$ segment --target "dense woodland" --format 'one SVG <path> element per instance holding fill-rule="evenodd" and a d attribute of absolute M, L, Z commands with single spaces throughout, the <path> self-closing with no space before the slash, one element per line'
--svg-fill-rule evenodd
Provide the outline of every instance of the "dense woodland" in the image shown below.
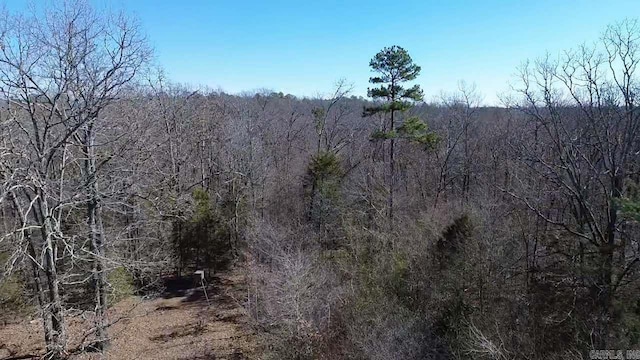
<path fill-rule="evenodd" d="M 48 359 L 65 358 L 69 339 L 66 319 L 79 312 L 90 313 L 95 325 L 87 339 L 87 349 L 101 351 L 109 347 L 109 307 L 124 296 L 151 296 L 161 290 L 161 277 L 204 269 L 208 277 L 239 262 L 246 265 L 249 287 L 243 303 L 265 345 L 265 359 L 587 359 L 591 349 L 632 349 L 640 347 L 640 294 L 638 279 L 640 248 L 640 114 L 634 97 L 639 90 L 640 24 L 633 19 L 610 25 L 594 43 L 523 63 L 502 107 L 483 107 L 481 93 L 461 81 L 459 90 L 428 104 L 415 81 L 422 70 L 402 47 L 392 46 L 372 55 L 369 98 L 354 97 L 347 81 L 338 81 L 333 93 L 321 98 L 300 98 L 268 90 L 236 95 L 173 83 L 153 65 L 153 53 L 138 24 L 125 15 L 99 12 L 82 2 L 71 2 L 32 14 L 0 15 L 0 212 L 0 265 L 0 316 L 6 322 L 35 313 L 42 318 Z"/>

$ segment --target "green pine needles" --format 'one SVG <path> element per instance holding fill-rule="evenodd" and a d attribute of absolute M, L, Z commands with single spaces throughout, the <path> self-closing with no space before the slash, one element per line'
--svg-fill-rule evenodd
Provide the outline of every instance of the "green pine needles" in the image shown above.
<path fill-rule="evenodd" d="M 376 130 L 371 136 L 372 140 L 386 140 L 400 138 L 423 145 L 427 148 L 433 147 L 437 141 L 436 135 L 429 131 L 427 124 L 417 117 L 410 117 L 404 120 L 400 126 L 396 128 L 396 112 L 403 113 L 413 107 L 415 103 L 423 100 L 423 92 L 418 84 L 405 88 L 404 83 L 415 80 L 420 73 L 421 67 L 415 64 L 406 50 L 396 45 L 390 47 L 386 47 L 374 56 L 369 65 L 373 71 L 377 73 L 377 76 L 371 77 L 369 81 L 377 86 L 368 90 L 368 96 L 376 101 L 376 105 L 364 108 L 364 116 L 370 116 L 381 113 L 388 114 L 390 119 L 390 124 L 388 128 Z"/>
<path fill-rule="evenodd" d="M 415 64 L 406 50 L 398 46 L 384 47 L 386 48 L 376 54 L 369 64 L 371 68 L 377 75 L 370 78 L 369 82 L 376 86 L 368 89 L 368 96 L 374 100 L 374 105 L 364 108 L 363 116 L 372 116 L 378 114 L 386 116 L 383 128 L 373 132 L 370 140 L 377 140 L 388 141 L 389 160 L 388 194 L 387 212 L 389 223 L 389 229 L 393 232 L 394 224 L 394 213 L 395 163 L 395 139 L 402 139 L 422 145 L 426 150 L 434 147 L 438 140 L 436 135 L 429 131 L 427 124 L 417 117 L 403 118 L 402 114 L 413 107 L 415 103 L 423 100 L 423 93 L 419 85 L 407 86 L 405 84 L 417 78 L 422 68 Z M 401 122 L 400 126 L 396 127 L 396 122 Z M 401 116 L 396 120 L 396 113 Z"/>

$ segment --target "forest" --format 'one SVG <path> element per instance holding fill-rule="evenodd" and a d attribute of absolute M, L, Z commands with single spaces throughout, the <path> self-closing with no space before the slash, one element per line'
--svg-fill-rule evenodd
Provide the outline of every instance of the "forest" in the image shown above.
<path fill-rule="evenodd" d="M 114 348 L 112 307 L 127 298 L 148 300 L 164 292 L 169 278 L 189 278 L 196 270 L 204 273 L 201 285 L 234 268 L 245 281 L 238 302 L 256 345 L 254 354 L 236 359 L 586 359 L 599 349 L 640 349 L 640 112 L 634 95 L 640 90 L 640 22 L 631 18 L 609 25 L 594 42 L 522 62 L 510 93 L 502 96 L 503 107 L 485 107 L 476 86 L 461 81 L 457 92 L 443 93 L 438 101 L 428 102 L 416 81 L 423 69 L 411 59 L 410 50 L 391 44 L 370 57 L 371 80 L 367 98 L 354 95 L 349 81 L 338 80 L 331 95 L 307 99 L 271 90 L 234 94 L 172 82 L 153 62 L 153 50 L 137 20 L 125 14 L 96 11 L 88 2 L 78 1 L 49 7 L 36 14 L 1 14 L 0 32 L 0 358 L 23 359 L 27 350 L 9 348 L 6 329 L 34 318 L 40 350 L 33 358 L 60 359 L 107 354 Z M 84 333 L 69 330 L 81 317 L 90 324 Z M 224 356 L 199 354 L 184 359 L 218 359 Z M 202 329 L 210 319 L 202 316 Z"/>

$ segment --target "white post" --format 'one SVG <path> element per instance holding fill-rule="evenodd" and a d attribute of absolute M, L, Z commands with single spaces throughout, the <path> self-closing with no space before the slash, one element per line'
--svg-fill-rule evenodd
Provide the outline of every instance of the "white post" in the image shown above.
<path fill-rule="evenodd" d="M 195 275 L 200 277 L 201 285 L 203 289 L 204 294 L 207 301 L 207 304 L 210 305 L 210 303 L 206 289 L 205 284 L 205 277 L 204 270 L 198 270 L 194 272 L 194 276 Z"/>

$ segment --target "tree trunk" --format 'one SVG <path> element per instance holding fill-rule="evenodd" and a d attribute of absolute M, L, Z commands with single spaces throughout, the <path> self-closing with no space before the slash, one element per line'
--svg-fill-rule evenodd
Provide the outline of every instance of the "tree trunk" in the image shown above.
<path fill-rule="evenodd" d="M 59 289 L 59 281 L 57 273 L 55 254 L 55 244 L 51 228 L 50 220 L 46 218 L 42 233 L 45 239 L 44 266 L 49 297 L 49 302 L 45 308 L 45 318 L 51 318 L 50 326 L 52 328 L 49 330 L 51 342 L 47 346 L 48 359 L 56 359 L 63 358 L 66 346 L 67 337 L 62 302 Z M 47 322 L 44 323 L 48 326 Z"/>
<path fill-rule="evenodd" d="M 42 266 L 45 274 L 48 297 L 46 298 L 47 302 L 43 309 L 43 316 L 46 329 L 44 334 L 50 334 L 46 337 L 50 340 L 47 344 L 47 359 L 63 359 L 66 348 L 67 336 L 64 315 L 64 311 L 60 294 L 58 277 L 56 263 L 56 241 L 54 238 L 56 232 L 51 220 L 53 217 L 50 211 L 46 200 L 48 197 L 43 188 L 38 189 L 37 211 L 36 220 L 40 225 L 40 230 L 42 238 L 42 244 L 44 248 L 42 252 Z"/>
<path fill-rule="evenodd" d="M 52 327 L 53 329 L 51 313 L 46 310 L 48 302 L 42 284 L 42 277 L 39 266 L 35 261 L 37 255 L 33 244 L 33 240 L 29 234 L 27 234 L 28 248 L 29 255 L 31 256 L 30 266 L 32 271 L 32 279 L 35 290 L 37 294 L 38 303 L 43 321 L 43 327 L 45 338 L 45 342 L 49 349 L 49 344 L 53 344 Z"/>
<path fill-rule="evenodd" d="M 55 243 L 53 239 L 53 228 L 47 204 L 42 200 L 47 198 L 42 188 L 38 190 L 36 208 L 33 214 L 35 222 L 40 225 L 41 243 L 37 245 L 30 232 L 22 231 L 27 240 L 31 266 L 34 286 L 37 293 L 39 307 L 42 315 L 46 349 L 45 359 L 55 360 L 63 358 L 66 347 L 66 332 L 63 308 L 59 291 L 59 284 L 56 267 L 55 248 Z M 10 191 L 9 195 L 16 211 L 22 219 L 25 216 L 21 210 L 18 202 L 14 194 Z M 42 257 L 42 264 L 37 262 L 38 256 L 35 246 L 43 246 Z M 43 278 L 41 269 L 43 269 L 46 280 L 46 291 L 43 284 Z M 26 192 L 25 196 L 31 203 L 32 197 Z M 24 229 L 24 222 L 22 228 Z"/>
<path fill-rule="evenodd" d="M 90 235 L 93 258 L 93 280 L 95 307 L 95 332 L 96 340 L 94 345 L 97 350 L 102 351 L 108 347 L 109 343 L 106 318 L 107 303 L 106 298 L 107 284 L 105 262 L 104 239 L 100 197 L 98 191 L 96 181 L 95 133 L 93 129 L 93 123 L 88 123 L 85 127 L 84 147 L 85 155 L 85 172 L 87 191 L 89 199 L 87 205 L 88 224 Z"/>
<path fill-rule="evenodd" d="M 613 265 L 615 247 L 616 229 L 618 217 L 618 201 L 622 195 L 624 175 L 616 174 L 611 178 L 612 196 L 609 212 L 605 243 L 600 248 L 601 263 L 600 268 L 601 283 L 597 298 L 600 309 L 599 318 L 599 335 L 595 343 L 601 349 L 606 349 L 608 344 L 610 328 L 609 325 L 612 313 L 613 287 Z"/>
<path fill-rule="evenodd" d="M 395 140 L 392 136 L 390 141 L 389 160 L 389 187 L 388 206 L 389 226 L 390 232 L 394 232 L 394 191 L 395 169 L 395 151 L 394 147 L 395 143 Z M 390 131 L 393 132 L 395 128 L 394 125 L 394 112 L 392 108 L 391 112 Z M 395 102 L 395 98 L 393 101 Z"/>

